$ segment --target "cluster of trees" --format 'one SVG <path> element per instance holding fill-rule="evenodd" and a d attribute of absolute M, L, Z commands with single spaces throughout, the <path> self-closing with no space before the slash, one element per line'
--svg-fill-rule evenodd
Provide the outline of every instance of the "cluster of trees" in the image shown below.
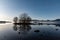
<path fill-rule="evenodd" d="M 22 14 L 18 17 L 14 17 L 13 21 L 15 22 L 13 23 L 30 23 L 31 21 L 31 17 L 29 16 L 25 13 L 23 14 Z"/>

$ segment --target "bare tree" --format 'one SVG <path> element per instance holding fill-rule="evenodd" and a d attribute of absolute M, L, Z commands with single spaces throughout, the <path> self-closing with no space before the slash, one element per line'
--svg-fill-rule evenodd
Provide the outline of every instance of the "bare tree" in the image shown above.
<path fill-rule="evenodd" d="M 29 16 L 25 13 L 23 14 L 21 14 L 19 18 L 19 22 L 22 23 L 29 23 L 31 20 L 30 16 Z"/>
<path fill-rule="evenodd" d="M 18 17 L 14 17 L 14 20 L 13 18 L 14 23 L 17 23 L 18 19 Z"/>
<path fill-rule="evenodd" d="M 14 23 L 17 23 L 18 22 L 18 23 L 30 23 L 31 22 L 31 17 L 27 15 L 26 13 L 24 13 L 20 15 L 19 18 L 18 17 L 14 17 L 13 21 L 14 21 Z M 19 19 L 19 20 L 18 20 Z"/>

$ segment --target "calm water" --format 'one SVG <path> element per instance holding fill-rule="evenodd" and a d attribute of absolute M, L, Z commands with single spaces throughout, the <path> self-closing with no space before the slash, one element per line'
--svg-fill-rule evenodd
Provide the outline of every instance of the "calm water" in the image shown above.
<path fill-rule="evenodd" d="M 21 25 L 17 25 L 9 24 L 0 24 L 0 40 L 60 40 L 60 27 L 55 25 L 30 25 L 27 27 L 21 27 Z M 38 31 L 39 32 L 36 31 L 37 29 Z"/>

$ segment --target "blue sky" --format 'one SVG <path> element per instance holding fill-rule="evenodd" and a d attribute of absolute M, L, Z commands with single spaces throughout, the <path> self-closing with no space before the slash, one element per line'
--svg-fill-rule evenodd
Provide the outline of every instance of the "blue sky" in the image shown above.
<path fill-rule="evenodd" d="M 31 15 L 31 18 L 36 19 L 42 19 L 40 20 L 45 19 L 43 20 L 52 19 L 52 20 L 55 19 L 60 18 L 60 0 L 0 0 L 0 20 L 12 20 L 14 16 L 18 16 L 23 13 L 27 13 L 30 17 Z"/>

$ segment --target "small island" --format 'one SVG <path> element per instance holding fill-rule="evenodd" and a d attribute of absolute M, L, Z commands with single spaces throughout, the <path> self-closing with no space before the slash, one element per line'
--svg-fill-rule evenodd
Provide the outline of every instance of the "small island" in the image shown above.
<path fill-rule="evenodd" d="M 17 25 L 24 24 L 34 24 L 30 22 L 32 21 L 30 20 L 32 20 L 30 16 L 29 16 L 25 13 L 22 14 L 18 17 L 14 17 L 13 22 L 14 20 L 14 24 L 19 24 Z"/>
<path fill-rule="evenodd" d="M 54 25 L 59 24 L 60 26 L 60 19 L 52 20 L 35 20 L 31 18 L 28 14 L 24 13 L 22 14 L 18 17 L 14 17 L 13 21 L 15 22 L 13 24 L 19 25 L 23 24 L 24 25 L 41 25 L 43 24 L 52 25 L 50 24 Z"/>

